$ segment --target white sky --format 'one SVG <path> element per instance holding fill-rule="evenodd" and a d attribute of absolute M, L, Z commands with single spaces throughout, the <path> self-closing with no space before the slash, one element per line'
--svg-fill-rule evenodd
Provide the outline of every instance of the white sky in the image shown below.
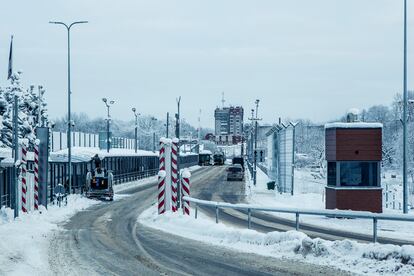
<path fill-rule="evenodd" d="M 74 27 L 72 31 L 72 68 L 73 112 L 86 112 L 91 116 L 104 116 L 105 110 L 101 100 L 103 96 L 117 100 L 112 116 L 122 119 L 132 119 L 131 107 L 135 106 L 141 113 L 164 117 L 166 111 L 175 112 L 175 98 L 181 94 L 183 117 L 197 126 L 198 109 L 202 109 L 202 125 L 212 127 L 214 107 L 221 104 L 221 92 L 225 91 L 227 103 L 244 106 L 248 114 L 256 98 L 261 99 L 260 112 L 266 122 L 275 122 L 277 117 L 306 118 L 321 121 L 338 118 L 350 107 L 362 108 L 375 104 L 389 104 L 396 92 L 402 89 L 402 1 L 388 0 L 272 0 L 264 1 L 220 0 L 156 1 L 63 0 L 22 1 L 3 1 L 0 12 L 0 77 L 0 85 L 6 85 L 7 63 L 10 35 L 14 34 L 14 68 L 23 70 L 25 84 L 40 83 L 46 87 L 51 117 L 62 116 L 66 111 L 66 32 L 63 27 L 48 24 L 48 20 L 90 20 L 89 24 Z M 413 32 L 413 16 L 409 16 L 409 34 Z M 409 51 L 414 40 L 409 36 Z M 414 64 L 410 54 L 409 69 Z M 409 87 L 413 83 L 409 77 Z"/>

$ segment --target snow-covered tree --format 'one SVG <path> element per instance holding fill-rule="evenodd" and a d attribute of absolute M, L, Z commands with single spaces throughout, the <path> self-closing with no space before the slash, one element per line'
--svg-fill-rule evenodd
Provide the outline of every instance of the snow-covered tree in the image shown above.
<path fill-rule="evenodd" d="M 40 93 L 35 93 L 33 86 L 26 90 L 22 87 L 21 80 L 22 72 L 17 72 L 12 74 L 10 81 L 10 85 L 5 88 L 0 88 L 0 147 L 12 147 L 13 127 L 13 113 L 14 97 L 17 96 L 18 100 L 18 114 L 19 138 L 27 138 L 32 143 L 36 137 L 34 131 L 36 126 L 40 125 L 39 119 L 43 121 L 43 125 L 47 125 L 47 117 L 46 102 L 42 99 L 44 92 L 43 88 L 39 87 Z"/>

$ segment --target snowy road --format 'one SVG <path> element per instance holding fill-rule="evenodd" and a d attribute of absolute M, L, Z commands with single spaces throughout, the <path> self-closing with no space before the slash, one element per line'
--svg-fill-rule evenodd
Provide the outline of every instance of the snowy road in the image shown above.
<path fill-rule="evenodd" d="M 53 274 L 62 275 L 185 275 L 312 275 L 318 274 L 331 275 L 349 275 L 343 272 L 332 269 L 289 260 L 277 259 L 251 254 L 237 252 L 186 239 L 148 228 L 136 222 L 137 216 L 145 210 L 155 201 L 156 189 L 154 183 L 124 192 L 129 195 L 118 201 L 98 205 L 76 215 L 63 227 L 67 230 L 56 233 L 52 241 L 49 252 L 49 262 Z M 195 195 L 203 194 L 207 195 L 210 188 L 207 183 L 223 176 L 224 167 L 203 169 L 193 174 L 193 190 Z"/>

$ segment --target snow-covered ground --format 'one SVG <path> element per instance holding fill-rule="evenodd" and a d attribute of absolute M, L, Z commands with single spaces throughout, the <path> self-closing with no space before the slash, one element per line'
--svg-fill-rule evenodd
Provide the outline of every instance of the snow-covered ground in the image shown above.
<path fill-rule="evenodd" d="M 15 221 L 13 217 L 13 211 L 9 208 L 1 208 L 0 213 L 0 275 L 48 275 L 50 272 L 48 264 L 48 255 L 49 239 L 55 231 L 59 229 L 58 224 L 67 220 L 77 212 L 99 203 L 99 201 L 87 199 L 78 195 L 70 195 L 68 198 L 68 204 L 59 208 L 55 205 L 49 205 L 47 211 L 44 207 L 40 211 L 36 211 L 29 214 L 21 214 Z"/>
<path fill-rule="evenodd" d="M 174 228 L 174 234 L 206 243 L 225 247 L 235 250 L 279 258 L 286 258 L 304 262 L 333 267 L 364 275 L 380 274 L 385 275 L 414 275 L 414 246 L 402 246 L 371 244 L 363 244 L 348 240 L 338 241 L 328 241 L 320 239 L 312 239 L 303 233 L 294 231 L 282 232 L 273 232 L 265 234 L 253 230 L 232 228 L 221 223 L 217 224 L 209 218 L 200 213 L 197 220 L 192 216 L 185 216 L 180 213 L 168 213 L 158 217 L 156 207 L 153 206 L 139 216 L 138 221 L 146 226 L 167 232 Z"/>
<path fill-rule="evenodd" d="M 69 195 L 67 206 L 58 207 L 54 205 L 49 205 L 47 211 L 44 207 L 39 211 L 32 212 L 28 214 L 22 214 L 14 221 L 13 214 L 13 210 L 9 208 L 2 208 L 0 211 L 0 275 L 28 275 L 28 272 L 33 275 L 49 275 L 50 271 L 48 261 L 48 250 L 50 239 L 53 235 L 54 231 L 59 231 L 59 224 L 66 221 L 76 213 L 96 204 L 100 204 L 102 201 L 88 199 L 79 195 Z M 138 187 L 148 185 L 157 181 L 157 176 L 147 178 L 114 186 L 115 196 L 115 200 L 119 200 L 130 195 L 118 194 L 119 192 Z M 201 168 L 199 165 L 188 168 L 191 171 L 195 171 Z"/>
<path fill-rule="evenodd" d="M 247 172 L 246 183 L 247 187 L 246 190 L 248 194 L 247 199 L 250 203 L 257 205 L 271 207 L 282 207 L 306 209 L 318 209 L 325 210 L 325 200 L 324 189 L 326 180 L 322 179 L 314 179 L 310 170 L 295 170 L 295 192 L 293 196 L 289 194 L 280 194 L 272 190 L 267 190 L 268 177 L 259 168 L 257 171 L 257 186 L 253 186 L 250 175 Z M 344 219 L 330 218 L 322 216 L 312 216 L 300 215 L 300 222 L 338 230 L 344 230 L 357 233 L 372 235 L 372 221 L 365 219 Z M 409 240 L 414 242 L 414 222 L 385 221 L 378 220 L 378 233 L 379 237 L 385 237 Z M 387 208 L 384 206 L 384 213 L 393 214 L 402 214 L 402 210 Z M 276 216 L 294 220 L 295 218 L 293 214 L 271 213 Z M 390 186 L 394 187 L 396 180 L 387 175 L 385 179 Z"/>

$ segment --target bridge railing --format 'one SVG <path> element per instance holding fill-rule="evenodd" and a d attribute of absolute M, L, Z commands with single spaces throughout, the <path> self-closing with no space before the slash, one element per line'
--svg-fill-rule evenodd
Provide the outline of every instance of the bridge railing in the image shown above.
<path fill-rule="evenodd" d="M 134 181 L 152 176 L 155 176 L 158 172 L 158 168 L 156 169 L 149 169 L 149 170 L 133 172 L 120 174 L 115 174 L 113 180 L 115 185 L 127 182 Z"/>
<path fill-rule="evenodd" d="M 277 207 L 279 208 L 270 207 L 266 207 L 248 204 L 234 204 L 223 202 L 208 201 L 190 197 L 184 197 L 183 199 L 191 202 L 195 204 L 195 217 L 197 220 L 198 206 L 207 206 L 215 208 L 216 222 L 217 224 L 219 221 L 219 209 L 234 209 L 247 211 L 247 226 L 249 230 L 251 227 L 251 223 L 252 211 L 259 211 L 294 214 L 296 218 L 295 223 L 295 228 L 298 232 L 300 228 L 299 215 L 304 215 L 323 216 L 335 218 L 353 218 L 368 219 L 372 220 L 373 226 L 372 240 L 375 244 L 378 239 L 377 229 L 379 220 L 398 221 L 414 222 L 414 216 L 410 215 L 386 214 L 374 213 L 363 211 L 352 211 L 330 210 L 315 210 L 309 209 L 289 208 Z"/>

